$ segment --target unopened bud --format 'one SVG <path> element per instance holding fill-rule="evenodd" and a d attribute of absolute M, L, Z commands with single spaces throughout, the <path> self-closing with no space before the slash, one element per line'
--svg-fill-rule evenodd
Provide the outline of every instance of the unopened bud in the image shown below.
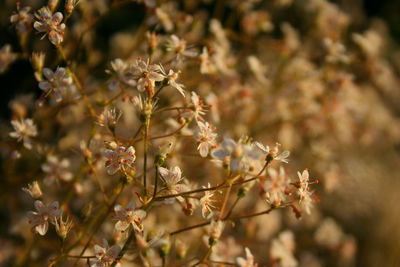
<path fill-rule="evenodd" d="M 209 241 L 209 245 L 211 246 L 215 245 L 218 240 L 220 237 L 224 228 L 224 222 L 220 220 L 216 220 L 218 221 L 212 221 L 210 226 L 209 237 L 210 235 Z"/>
<path fill-rule="evenodd" d="M 178 240 L 180 239 L 176 240 L 176 251 L 178 258 L 182 260 L 183 259 L 185 258 L 187 252 L 187 248 L 188 249 L 186 244 L 180 240 Z"/>
<path fill-rule="evenodd" d="M 59 2 L 59 0 L 49 0 L 47 5 L 52 12 L 54 12 L 56 9 Z"/>
<path fill-rule="evenodd" d="M 65 11 L 68 17 L 72 12 L 73 12 L 73 10 L 78 3 L 78 1 L 76 0 L 67 0 L 65 4 Z"/>
<path fill-rule="evenodd" d="M 158 44 L 157 36 L 156 33 L 152 32 L 148 32 L 147 35 L 147 39 L 149 46 L 150 53 L 151 53 L 157 48 Z"/>

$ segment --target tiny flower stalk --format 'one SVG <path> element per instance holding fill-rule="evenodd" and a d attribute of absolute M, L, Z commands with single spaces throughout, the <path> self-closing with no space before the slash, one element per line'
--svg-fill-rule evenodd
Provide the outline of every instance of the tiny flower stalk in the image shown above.
<path fill-rule="evenodd" d="M 144 203 L 147 203 L 147 171 L 148 149 L 148 134 L 150 126 L 150 122 L 152 113 L 152 106 L 151 101 L 153 101 L 149 98 L 148 98 L 145 105 L 147 106 L 151 106 L 151 108 L 145 108 L 144 111 L 144 117 L 143 138 L 143 147 L 144 151 L 143 166 L 143 184 L 144 188 L 143 189 L 143 193 Z"/>

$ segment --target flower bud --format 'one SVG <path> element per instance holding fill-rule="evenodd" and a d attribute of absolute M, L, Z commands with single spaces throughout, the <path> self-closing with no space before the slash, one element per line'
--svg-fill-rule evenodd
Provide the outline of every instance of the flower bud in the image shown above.
<path fill-rule="evenodd" d="M 73 10 L 77 4 L 79 0 L 78 1 L 76 0 L 66 0 L 65 7 L 65 11 L 68 17 L 72 12 L 73 12 Z"/>
<path fill-rule="evenodd" d="M 52 12 L 54 12 L 56 9 L 59 2 L 59 0 L 49 0 L 47 5 Z"/>
<path fill-rule="evenodd" d="M 224 227 L 224 222 L 220 220 L 216 220 L 218 221 L 212 221 L 210 226 L 209 235 L 210 236 L 209 240 L 209 244 L 210 246 L 214 246 L 217 242 L 221 235 Z"/>
<path fill-rule="evenodd" d="M 187 248 L 188 249 L 186 244 L 180 240 L 178 240 L 180 239 L 176 240 L 176 251 L 178 259 L 182 260 L 183 259 L 185 258 L 187 252 Z"/>

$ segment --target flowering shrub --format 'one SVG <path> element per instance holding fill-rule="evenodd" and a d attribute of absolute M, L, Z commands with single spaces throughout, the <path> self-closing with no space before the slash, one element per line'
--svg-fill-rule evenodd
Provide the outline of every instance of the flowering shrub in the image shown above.
<path fill-rule="evenodd" d="M 15 60 L 30 60 L 37 86 L 31 89 L 38 97 L 19 96 L 10 103 L 12 118 L 3 129 L 1 148 L 3 168 L 7 177 L 5 186 L 17 187 L 19 192 L 6 201 L 18 211 L 9 216 L 13 226 L 10 232 L 24 240 L 23 245 L 1 236 L 4 249 L 0 257 L 6 266 L 145 266 L 323 266 L 328 260 L 334 266 L 352 266 L 356 264 L 357 240 L 351 233 L 346 234 L 330 212 L 319 207 L 319 195 L 340 193 L 342 180 L 340 161 L 343 148 L 357 141 L 362 147 L 374 146 L 384 137 L 390 145 L 400 141 L 399 120 L 380 96 L 398 98 L 398 77 L 393 65 L 383 57 L 384 37 L 376 26 L 363 33 L 353 33 L 351 16 L 332 3 L 322 0 L 230 1 L 116 1 L 36 0 L 16 4 L 16 10 L 7 14 L 20 43 L 15 47 L 5 43 L 0 50 L 0 73 L 6 73 Z M 128 20 L 140 13 L 146 15 L 130 29 L 115 29 L 107 45 L 102 44 L 100 26 L 110 20 Z M 296 14 L 305 20 L 301 26 L 289 14 Z M 123 18 L 124 9 L 135 11 Z"/>

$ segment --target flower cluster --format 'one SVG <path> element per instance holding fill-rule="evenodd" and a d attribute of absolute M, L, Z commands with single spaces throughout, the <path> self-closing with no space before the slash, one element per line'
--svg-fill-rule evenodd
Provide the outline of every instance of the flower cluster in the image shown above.
<path fill-rule="evenodd" d="M 384 206 L 369 197 L 367 187 L 396 191 L 375 182 L 377 176 L 392 176 L 374 165 L 379 161 L 396 166 L 389 160 L 400 140 L 397 106 L 400 63 L 397 49 L 380 23 L 373 23 L 361 33 L 357 32 L 363 22 L 354 20 L 345 10 L 353 10 L 357 4 L 335 4 L 327 0 L 221 1 L 165 1 L 157 0 L 105 1 L 49 0 L 43 8 L 32 0 L 32 7 L 0 3 L 2 14 L 8 13 L 7 26 L 13 25 L 17 33 L 11 40 L 0 49 L 0 74 L 6 77 L 21 64 L 31 64 L 30 80 L 35 80 L 31 95 L 19 94 L 9 103 L 10 117 L 1 122 L 5 133 L 0 135 L 0 166 L 5 175 L 1 181 L 10 236 L 0 238 L 1 250 L 0 261 L 7 258 L 6 265 L 18 259 L 17 265 L 82 266 L 108 267 L 121 266 L 264 266 L 283 267 L 332 265 L 349 267 L 357 265 L 358 233 L 346 215 L 351 214 L 357 219 Z M 33 198 L 35 209 L 26 216 L 37 239 L 20 220 L 20 210 L 27 210 L 25 198 Z M 394 202 L 385 194 L 377 194 L 385 204 Z M 137 12 L 144 16 L 131 20 L 125 15 Z M 30 82 L 15 85 L 28 90 Z M 327 200 L 317 206 L 318 194 Z M 26 194 L 13 194 L 20 187 Z M 43 35 L 41 39 L 33 37 L 35 32 Z M 379 214 L 393 214 L 385 210 Z"/>

